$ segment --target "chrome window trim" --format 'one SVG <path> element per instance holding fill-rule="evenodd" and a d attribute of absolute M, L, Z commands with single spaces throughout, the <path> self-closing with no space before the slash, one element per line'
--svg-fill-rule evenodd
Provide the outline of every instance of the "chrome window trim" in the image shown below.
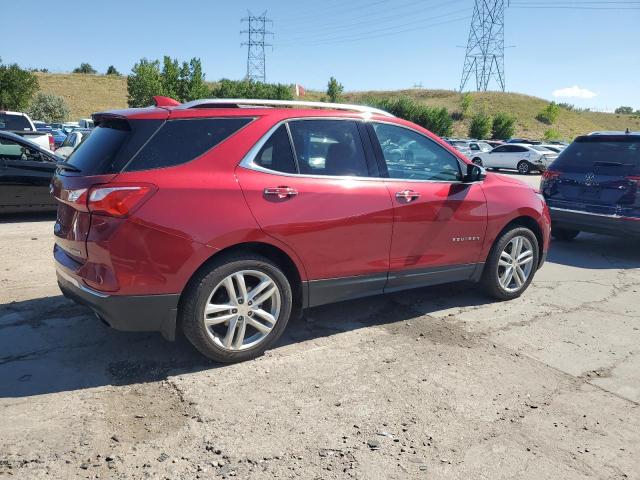
<path fill-rule="evenodd" d="M 561 208 L 559 207 L 551 207 L 550 205 L 549 209 L 552 210 L 560 211 L 569 213 L 573 213 L 591 216 L 595 216 L 602 217 L 619 219 L 624 218 L 629 218 L 624 216 L 616 214 L 605 214 L 589 212 L 577 210 Z"/>
<path fill-rule="evenodd" d="M 310 120 L 334 120 L 351 121 L 367 123 L 369 119 L 350 117 L 335 117 L 322 116 L 318 117 L 292 117 L 280 121 L 270 128 L 254 145 L 245 155 L 237 165 L 243 168 L 277 176 L 288 177 L 342 180 L 377 181 L 406 182 L 453 184 L 465 184 L 462 180 L 451 181 L 447 180 L 430 180 L 408 179 L 401 179 L 385 177 L 372 177 L 319 175 L 281 172 L 269 169 L 256 164 L 254 161 L 260 151 L 264 145 L 271 137 L 279 127 L 291 121 Z M 382 123 L 406 129 L 424 137 L 433 142 L 445 150 L 441 145 L 412 128 L 392 122 L 380 120 L 371 120 L 376 123 Z M 462 161 L 455 155 L 450 152 L 447 152 L 460 163 Z M 468 182 L 469 185 L 482 182 Z"/>

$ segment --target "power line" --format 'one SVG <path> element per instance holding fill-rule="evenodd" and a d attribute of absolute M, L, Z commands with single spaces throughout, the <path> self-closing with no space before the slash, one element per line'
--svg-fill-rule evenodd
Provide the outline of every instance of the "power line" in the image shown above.
<path fill-rule="evenodd" d="M 504 57 L 504 20 L 505 0 L 476 0 L 473 13 L 466 50 L 460 87 L 460 91 L 464 90 L 471 75 L 475 76 L 477 91 L 487 91 L 490 80 L 494 79 L 503 92 L 505 88 Z"/>
<path fill-rule="evenodd" d="M 248 23 L 248 28 L 239 33 L 248 35 L 248 40 L 240 45 L 247 46 L 247 69 L 246 78 L 253 81 L 266 82 L 266 68 L 265 47 L 273 45 L 264 42 L 266 35 L 273 35 L 273 32 L 266 31 L 266 24 L 273 22 L 266 17 L 266 11 L 259 16 L 255 16 L 249 11 L 247 17 L 241 19 L 241 22 Z"/>

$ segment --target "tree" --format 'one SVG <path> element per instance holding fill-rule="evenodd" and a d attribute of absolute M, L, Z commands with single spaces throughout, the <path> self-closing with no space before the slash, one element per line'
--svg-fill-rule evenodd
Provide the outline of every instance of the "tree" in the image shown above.
<path fill-rule="evenodd" d="M 615 112 L 617 114 L 632 114 L 633 112 L 633 108 L 629 106 L 621 106 L 617 108 L 616 107 Z"/>
<path fill-rule="evenodd" d="M 461 110 L 462 118 L 466 118 L 468 115 L 473 104 L 473 98 L 470 92 L 465 92 L 467 93 L 462 94 L 460 101 L 460 106 Z"/>
<path fill-rule="evenodd" d="M 29 107 L 28 112 L 31 118 L 49 123 L 56 122 L 63 122 L 68 119 L 70 111 L 65 101 L 62 97 L 41 92 L 38 92 Z"/>
<path fill-rule="evenodd" d="M 491 118 L 483 112 L 479 112 L 474 114 L 471 120 L 468 133 L 471 138 L 481 139 L 485 139 L 489 134 L 491 130 L 492 125 Z"/>
<path fill-rule="evenodd" d="M 544 132 L 543 137 L 545 141 L 549 141 L 558 140 L 560 137 L 560 133 L 558 130 L 554 129 L 548 129 Z"/>
<path fill-rule="evenodd" d="M 196 58 L 192 58 L 188 63 L 184 61 L 180 71 L 178 92 L 179 92 L 179 101 L 188 101 L 205 98 L 209 95 L 209 88 L 205 80 L 205 74 L 203 73 L 200 59 Z"/>
<path fill-rule="evenodd" d="M 163 84 L 158 61 L 150 61 L 143 57 L 139 62 L 134 65 L 132 69 L 132 73 L 127 77 L 128 103 L 129 107 L 141 107 L 148 106 L 153 104 L 153 96 L 159 95 L 163 95 Z"/>
<path fill-rule="evenodd" d="M 289 85 L 257 82 L 250 80 L 244 80 L 238 81 L 226 79 L 222 79 L 211 89 L 210 96 L 213 98 L 244 98 L 265 99 L 288 100 L 293 99 L 293 86 Z"/>
<path fill-rule="evenodd" d="M 440 136 L 447 136 L 451 135 L 453 128 L 453 121 L 447 109 L 443 107 L 429 107 L 422 105 L 407 97 L 396 98 L 398 99 L 382 98 L 373 98 L 365 99 L 363 103 L 386 111 L 400 118 L 402 118 L 417 124 L 427 129 Z"/>
<path fill-rule="evenodd" d="M 330 77 L 326 93 L 330 101 L 334 103 L 339 102 L 341 98 L 344 89 L 343 85 L 338 82 L 334 77 Z"/>
<path fill-rule="evenodd" d="M 118 70 L 112 65 L 110 65 L 107 70 L 106 73 L 106 75 L 111 75 L 118 76 L 118 77 L 122 76 Z"/>
<path fill-rule="evenodd" d="M 538 121 L 551 125 L 555 123 L 560 113 L 560 107 L 554 102 L 549 103 L 543 110 L 539 112 L 536 118 Z"/>
<path fill-rule="evenodd" d="M 27 108 L 33 96 L 39 89 L 38 79 L 33 73 L 26 70 L 21 69 L 17 64 L 3 65 L 0 58 L 0 110 L 11 110 L 22 111 Z"/>
<path fill-rule="evenodd" d="M 491 139 L 508 139 L 512 137 L 515 133 L 515 118 L 503 112 L 498 112 L 493 118 L 491 132 L 492 132 Z"/>
<path fill-rule="evenodd" d="M 97 71 L 88 63 L 81 63 L 81 65 L 77 68 L 73 70 L 73 73 L 82 74 L 97 74 Z"/>

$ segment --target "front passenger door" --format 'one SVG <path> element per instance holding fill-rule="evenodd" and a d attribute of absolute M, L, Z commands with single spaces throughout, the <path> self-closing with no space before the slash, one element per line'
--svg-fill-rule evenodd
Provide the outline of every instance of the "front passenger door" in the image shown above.
<path fill-rule="evenodd" d="M 480 183 L 462 184 L 461 160 L 428 136 L 406 127 L 382 123 L 373 123 L 369 130 L 379 144 L 378 156 L 381 160 L 381 167 L 387 170 L 387 184 L 394 206 L 394 222 L 390 258 L 390 271 L 386 291 L 470 278 L 476 268 L 476 264 L 483 261 L 480 256 L 487 223 L 487 212 L 485 196 Z"/>

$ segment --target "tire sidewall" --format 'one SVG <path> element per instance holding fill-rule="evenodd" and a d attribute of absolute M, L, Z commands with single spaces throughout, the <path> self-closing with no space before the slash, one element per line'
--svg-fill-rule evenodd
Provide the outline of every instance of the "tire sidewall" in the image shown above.
<path fill-rule="evenodd" d="M 523 160 L 517 165 L 517 169 L 520 174 L 527 175 L 531 172 L 531 166 L 529 162 L 525 160 Z M 521 167 L 525 167 L 526 169 L 524 172 L 521 168 Z"/>
<path fill-rule="evenodd" d="M 193 284 L 190 292 L 191 302 L 187 301 L 183 313 L 182 321 L 184 333 L 194 346 L 207 357 L 220 362 L 232 362 L 241 361 L 257 357 L 272 346 L 279 338 L 287 325 L 292 309 L 292 290 L 288 279 L 278 267 L 267 259 L 260 257 L 248 257 L 244 258 L 232 259 L 213 268 Z M 269 333 L 267 338 L 254 347 L 240 351 L 228 351 L 215 344 L 209 335 L 203 321 L 205 308 L 212 291 L 224 278 L 240 270 L 256 270 L 266 274 L 275 282 L 280 292 L 281 300 L 280 312 L 273 330 Z"/>

